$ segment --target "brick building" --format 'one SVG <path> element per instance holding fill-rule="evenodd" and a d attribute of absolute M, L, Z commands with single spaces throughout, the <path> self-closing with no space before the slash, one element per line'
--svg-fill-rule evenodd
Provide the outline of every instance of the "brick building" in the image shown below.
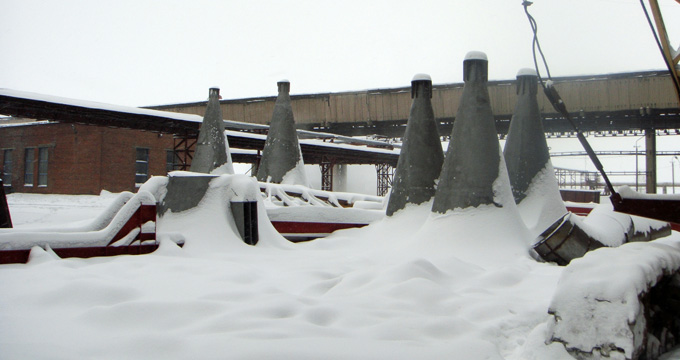
<path fill-rule="evenodd" d="M 98 194 L 103 190 L 114 192 L 127 191 L 134 191 L 152 175 L 165 175 L 173 167 L 173 139 L 172 135 L 136 130 L 89 125 L 40 121 L 16 124 L 1 124 L 6 121 L 0 121 L 0 163 L 5 190 L 9 192 L 66 194 Z"/>
<path fill-rule="evenodd" d="M 112 105 L 0 88 L 0 172 L 6 192 L 67 194 L 98 194 L 103 190 L 114 192 L 135 191 L 140 184 L 153 175 L 165 175 L 171 169 L 189 169 L 203 116 L 197 115 Z M 334 168 L 349 165 L 375 165 L 378 189 L 386 190 L 398 158 L 398 152 L 391 145 L 378 141 L 350 138 L 324 133 L 306 132 L 305 136 L 311 140 L 300 144 L 306 165 L 320 165 L 321 189 L 332 190 Z M 227 135 L 234 163 L 256 164 L 266 141 L 266 126 L 232 121 L 227 121 L 229 128 Z M 46 121 L 30 121 L 14 119 L 37 119 Z M 347 171 L 342 171 L 340 176 L 347 177 Z"/>

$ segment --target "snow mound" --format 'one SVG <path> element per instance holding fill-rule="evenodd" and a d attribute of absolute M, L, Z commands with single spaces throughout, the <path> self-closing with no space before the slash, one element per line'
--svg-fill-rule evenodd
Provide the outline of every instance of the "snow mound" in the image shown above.
<path fill-rule="evenodd" d="M 517 206 L 517 207 L 524 222 L 534 238 L 543 232 L 555 222 L 568 212 L 560 196 L 554 174 L 554 169 L 549 161 L 543 170 L 536 174 L 529 187 L 526 196 Z"/>
<path fill-rule="evenodd" d="M 680 194 L 646 194 L 635 191 L 631 187 L 627 186 L 622 186 L 616 189 L 619 194 L 622 198 L 627 199 L 644 199 L 667 200 L 680 200 Z"/>
<path fill-rule="evenodd" d="M 431 214 L 432 201 L 419 205 L 410 204 L 390 218 L 383 218 L 363 228 L 337 231 L 328 237 L 307 243 L 287 244 L 266 221 L 260 221 L 260 242 L 255 247 L 244 244 L 225 218 L 229 200 L 257 200 L 259 220 L 267 219 L 258 186 L 251 177 L 228 175 L 213 178 L 203 199 L 195 208 L 177 213 L 168 212 L 159 222 L 159 249 L 151 255 L 50 261 L 44 250 L 35 250 L 36 265 L 3 265 L 0 271 L 0 346 L 3 358 L 75 358 L 174 359 L 227 357 L 237 359 L 412 359 L 573 360 L 560 343 L 547 344 L 550 300 L 554 298 L 558 280 L 566 268 L 533 261 L 526 253 L 531 239 L 517 214 L 514 219 L 500 208 L 488 206 L 440 215 Z M 680 242 L 676 232 L 671 240 L 658 245 L 675 248 Z M 186 236 L 186 246 L 181 250 L 172 239 L 177 236 Z M 609 258 L 599 257 L 595 264 L 610 262 Z M 612 274 L 596 273 L 601 280 Z"/>
<path fill-rule="evenodd" d="M 236 226 L 231 209 L 231 202 L 257 201 L 258 230 L 259 238 L 258 247 L 264 247 L 271 246 L 284 248 L 292 245 L 275 230 L 268 217 L 258 183 L 255 179 L 244 175 L 213 175 L 206 192 L 196 206 L 190 209 L 179 212 L 168 211 L 158 218 L 157 232 L 159 237 L 181 234 L 185 239 L 184 250 L 194 254 L 207 254 L 249 247 L 241 238 Z M 171 176 L 190 176 L 194 173 L 177 173 L 173 172 Z"/>
<path fill-rule="evenodd" d="M 49 245 L 44 249 L 38 246 L 34 246 L 29 253 L 28 264 L 34 265 L 52 261 L 60 259 L 60 257 L 51 249 Z"/>
<path fill-rule="evenodd" d="M 562 274 L 548 311 L 553 315 L 549 322 L 548 340 L 563 343 L 567 349 L 576 349 L 587 352 L 597 349 L 605 356 L 621 351 L 629 360 L 639 347 L 645 327 L 644 310 L 640 301 L 641 295 L 650 291 L 662 277 L 674 274 L 680 269 L 680 241 L 676 236 L 674 239 L 668 238 L 647 243 L 628 243 L 616 248 L 601 248 L 588 253 L 582 258 L 573 260 Z"/>

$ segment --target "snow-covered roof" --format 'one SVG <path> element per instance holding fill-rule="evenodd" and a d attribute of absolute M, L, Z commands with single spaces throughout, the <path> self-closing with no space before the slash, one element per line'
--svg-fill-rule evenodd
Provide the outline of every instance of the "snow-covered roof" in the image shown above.
<path fill-rule="evenodd" d="M 24 100 L 44 102 L 46 103 L 70 106 L 87 109 L 93 109 L 119 113 L 141 115 L 173 120 L 180 122 L 192 123 L 194 127 L 203 120 L 202 116 L 196 115 L 116 105 L 61 97 L 9 89 L 0 89 L 0 96 L 10 97 Z M 300 143 L 330 148 L 340 148 L 348 150 L 355 150 L 372 153 L 391 154 L 398 154 L 398 151 L 383 149 L 377 147 L 388 148 L 399 147 L 380 141 L 355 138 L 328 133 L 323 133 L 297 129 L 299 138 L 329 140 L 333 142 L 315 141 L 304 141 Z M 225 119 L 225 128 L 230 129 L 244 130 L 269 129 L 268 125 L 244 123 Z M 260 139 L 265 139 L 266 136 L 238 131 L 228 131 L 227 133 L 230 137 Z M 359 146 L 351 144 L 361 144 Z"/>
<path fill-rule="evenodd" d="M 91 101 L 81 100 L 56 96 L 36 93 L 10 89 L 0 88 L 0 96 L 4 96 L 31 100 L 40 101 L 48 103 L 68 105 L 84 108 L 103 110 L 135 114 L 161 117 L 190 122 L 202 122 L 202 117 L 198 115 L 186 114 L 171 112 L 133 107 L 116 105 Z"/>

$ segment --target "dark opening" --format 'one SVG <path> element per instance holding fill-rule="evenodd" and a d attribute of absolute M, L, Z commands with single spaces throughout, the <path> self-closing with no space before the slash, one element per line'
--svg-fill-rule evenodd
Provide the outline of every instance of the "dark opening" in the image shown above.
<path fill-rule="evenodd" d="M 8 205 L 5 193 L 2 179 L 0 179 L 0 228 L 11 228 L 13 227 L 10 214 Z"/>
<path fill-rule="evenodd" d="M 243 202 L 231 202 L 231 209 L 237 228 L 242 239 L 247 244 L 252 245 L 256 245 L 259 239 L 258 230 L 257 205 L 257 201 L 247 201 Z"/>

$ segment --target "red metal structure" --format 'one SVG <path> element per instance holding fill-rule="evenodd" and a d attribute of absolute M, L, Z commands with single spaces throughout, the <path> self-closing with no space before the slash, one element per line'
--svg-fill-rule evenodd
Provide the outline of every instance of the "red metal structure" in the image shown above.
<path fill-rule="evenodd" d="M 109 241 L 107 246 L 79 247 L 75 247 L 53 248 L 52 250 L 61 258 L 68 258 L 72 257 L 85 258 L 104 256 L 127 255 L 147 254 L 156 250 L 159 245 L 156 240 L 155 231 L 149 232 L 144 232 L 143 224 L 156 221 L 156 205 L 146 205 L 142 204 L 136 210 L 127 220 L 121 228 Z M 28 261 L 31 249 L 20 249 L 18 250 L 0 250 L 0 264 L 21 263 L 25 263 Z M 115 246 L 115 243 L 132 233 L 132 232 L 139 228 L 139 232 L 134 239 L 129 245 Z"/>

